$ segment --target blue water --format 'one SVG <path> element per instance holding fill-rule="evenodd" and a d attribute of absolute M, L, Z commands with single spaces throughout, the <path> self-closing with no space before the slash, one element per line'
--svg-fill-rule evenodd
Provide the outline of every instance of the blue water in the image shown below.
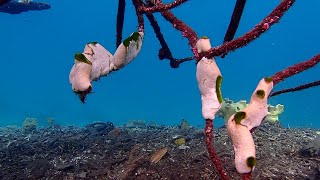
<path fill-rule="evenodd" d="M 97 121 L 111 121 L 118 125 L 134 119 L 139 120 L 154 121 L 160 124 L 171 125 L 179 124 L 182 118 L 187 119 L 193 126 L 201 126 L 205 123 L 201 115 L 200 97 L 195 76 L 195 62 L 190 62 L 182 64 L 179 69 L 171 69 L 168 61 L 159 61 L 157 56 L 160 46 L 146 18 L 145 23 L 146 27 L 143 47 L 137 58 L 130 64 L 123 69 L 111 75 L 93 83 L 94 94 L 89 95 L 86 104 L 82 104 L 78 98 L 72 92 L 68 79 L 69 72 L 74 62 L 73 56 L 75 52 L 82 52 L 86 42 L 97 41 L 111 52 L 115 52 L 115 25 L 117 10 L 117 1 L 97 0 L 93 1 L 81 0 L 67 0 L 61 1 L 45 0 L 51 5 L 51 9 L 43 11 L 30 11 L 16 15 L 0 13 L 1 30 L 0 53 L 1 53 L 0 126 L 15 124 L 19 126 L 26 117 L 37 117 L 41 125 L 45 123 L 47 117 L 54 117 L 56 122 L 62 125 L 83 125 Z M 243 99 L 248 101 L 257 83 L 262 77 L 269 76 L 295 63 L 309 59 L 320 52 L 319 36 L 320 28 L 319 20 L 320 0 L 314 0 L 296 2 L 280 21 L 258 39 L 244 48 L 228 54 L 224 59 L 216 58 L 224 78 L 222 89 L 224 97 L 228 97 L 236 101 Z M 193 0 L 172 11 L 176 16 L 184 21 L 197 32 L 198 36 L 206 35 L 210 37 L 212 46 L 221 44 L 231 16 L 235 1 L 199 0 Z M 272 98 L 268 101 L 274 105 L 280 103 L 285 105 L 285 112 L 280 116 L 280 120 L 283 125 L 291 127 L 303 127 L 320 128 L 319 102 L 320 98 L 320 86 L 300 92 L 284 94 Z M 260 21 L 278 4 L 279 0 L 248 1 L 236 36 L 242 35 Z M 162 31 L 175 57 L 186 57 L 192 55 L 186 39 L 158 14 L 157 15 Z M 319 80 L 320 69 L 319 65 L 312 69 L 290 78 L 274 87 L 278 89 L 290 87 L 309 82 Z M 126 37 L 136 30 L 137 24 L 135 13 L 132 3 L 127 1 L 123 36 Z M 217 118 L 216 122 L 221 125 L 223 120 Z"/>

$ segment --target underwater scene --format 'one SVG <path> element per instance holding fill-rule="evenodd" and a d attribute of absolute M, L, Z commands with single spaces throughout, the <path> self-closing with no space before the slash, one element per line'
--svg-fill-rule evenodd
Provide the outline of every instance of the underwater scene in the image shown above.
<path fill-rule="evenodd" d="M 206 0 L 67 0 L 63 1 L 43 0 L 0 0 L 1 43 L 0 48 L 2 66 L 0 73 L 2 83 L 0 91 L 0 179 L 6 180 L 29 179 L 91 179 L 114 180 L 137 179 L 145 180 L 229 179 L 320 180 L 320 110 L 318 104 L 320 100 L 320 45 L 319 0 L 300 1 L 292 0 L 249 1 L 243 0 L 226 1 Z"/>

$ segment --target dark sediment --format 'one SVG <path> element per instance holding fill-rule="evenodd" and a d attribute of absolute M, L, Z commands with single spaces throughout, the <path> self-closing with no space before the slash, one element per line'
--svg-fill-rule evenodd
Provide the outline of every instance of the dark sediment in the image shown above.
<path fill-rule="evenodd" d="M 89 125 L 84 128 L 68 127 L 53 127 L 36 130 L 31 133 L 24 132 L 20 129 L 7 127 L 0 129 L 0 179 L 122 179 L 219 179 L 208 157 L 205 146 L 203 130 L 192 128 L 183 130 L 178 127 L 156 126 L 119 127 L 119 133 L 109 132 L 115 129 L 111 123 L 97 123 Z M 257 158 L 258 162 L 252 175 L 253 179 L 320 179 L 320 139 L 317 131 L 310 129 L 286 129 L 277 124 L 270 124 L 266 123 L 256 130 L 253 135 L 257 146 Z M 220 157 L 232 179 L 240 179 L 233 162 L 233 148 L 224 128 L 220 128 L 215 133 L 215 146 Z M 157 163 L 150 163 L 150 157 L 153 152 L 164 147 L 168 147 L 168 153 Z M 177 136 L 185 138 L 186 142 L 185 146 L 178 147 L 173 141 Z"/>

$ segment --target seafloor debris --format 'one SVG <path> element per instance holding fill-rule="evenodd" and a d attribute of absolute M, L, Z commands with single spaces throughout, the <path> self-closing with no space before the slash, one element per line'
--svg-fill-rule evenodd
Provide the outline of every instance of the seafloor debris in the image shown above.
<path fill-rule="evenodd" d="M 216 178 L 217 174 L 212 167 L 205 146 L 203 129 L 191 128 L 183 131 L 178 125 L 173 127 L 163 126 L 142 126 L 132 129 L 124 126 L 118 127 L 121 133 L 116 136 L 109 136 L 110 132 L 115 128 L 112 123 L 104 122 L 90 124 L 82 128 L 72 126 L 56 128 L 52 127 L 35 129 L 28 134 L 21 129 L 13 126 L 0 128 L 0 179 L 84 179 L 169 179 L 194 179 L 211 180 Z M 317 131 L 313 129 L 290 129 L 282 127 L 279 123 L 265 123 L 253 132 L 258 151 L 257 156 L 258 163 L 253 173 L 253 179 L 320 179 L 320 163 L 319 136 Z M 232 179 L 240 179 L 234 165 L 232 145 L 224 127 L 216 130 L 215 137 L 215 147 Z M 151 154 L 164 147 L 168 148 L 165 154 L 158 163 L 150 163 Z M 188 148 L 182 148 L 173 143 L 174 136 L 185 138 Z"/>
<path fill-rule="evenodd" d="M 25 133 L 31 133 L 36 130 L 38 122 L 36 118 L 27 117 L 27 119 L 26 117 L 22 124 L 22 131 Z"/>
<path fill-rule="evenodd" d="M 1 2 L 0 3 L 0 12 L 2 12 L 12 14 L 19 14 L 23 12 L 32 11 L 38 11 L 50 9 L 51 7 L 49 4 L 40 2 L 34 2 L 30 0 L 21 0 L 17 1 L 13 0 L 5 0 Z"/>
<path fill-rule="evenodd" d="M 318 158 L 319 164 L 320 162 L 320 136 L 316 136 L 318 137 L 316 138 L 315 139 L 311 141 L 301 149 L 300 154 L 307 157 L 313 157 Z"/>
<path fill-rule="evenodd" d="M 157 150 L 151 155 L 150 160 L 151 163 L 158 163 L 168 151 L 168 148 L 166 147 L 162 148 L 158 150 Z"/>
<path fill-rule="evenodd" d="M 113 123 L 109 122 L 96 122 L 92 124 L 90 124 L 85 126 L 85 131 L 90 134 L 93 135 L 106 135 L 111 131 L 115 128 L 114 127 Z"/>

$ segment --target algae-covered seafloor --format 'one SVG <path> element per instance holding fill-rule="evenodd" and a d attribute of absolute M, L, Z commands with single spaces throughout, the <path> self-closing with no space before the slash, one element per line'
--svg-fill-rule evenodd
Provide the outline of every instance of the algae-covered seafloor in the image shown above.
<path fill-rule="evenodd" d="M 204 139 L 203 129 L 197 129 L 184 124 L 172 127 L 153 124 L 145 124 L 141 122 L 128 123 L 120 127 L 116 127 L 111 123 L 100 122 L 88 125 L 82 128 L 70 126 L 66 127 L 52 126 L 45 128 L 28 131 L 15 127 L 0 128 L 0 179 L 124 179 L 219 179 L 219 175 L 215 171 L 208 157 Z M 296 129 L 284 128 L 278 123 L 267 123 L 256 129 L 253 134 L 257 148 L 257 164 L 252 175 L 252 179 L 320 179 L 320 144 L 319 131 L 312 129 Z M 224 127 L 217 129 L 215 136 L 215 147 L 232 179 L 241 179 L 235 169 L 233 157 L 233 148 Z"/>

